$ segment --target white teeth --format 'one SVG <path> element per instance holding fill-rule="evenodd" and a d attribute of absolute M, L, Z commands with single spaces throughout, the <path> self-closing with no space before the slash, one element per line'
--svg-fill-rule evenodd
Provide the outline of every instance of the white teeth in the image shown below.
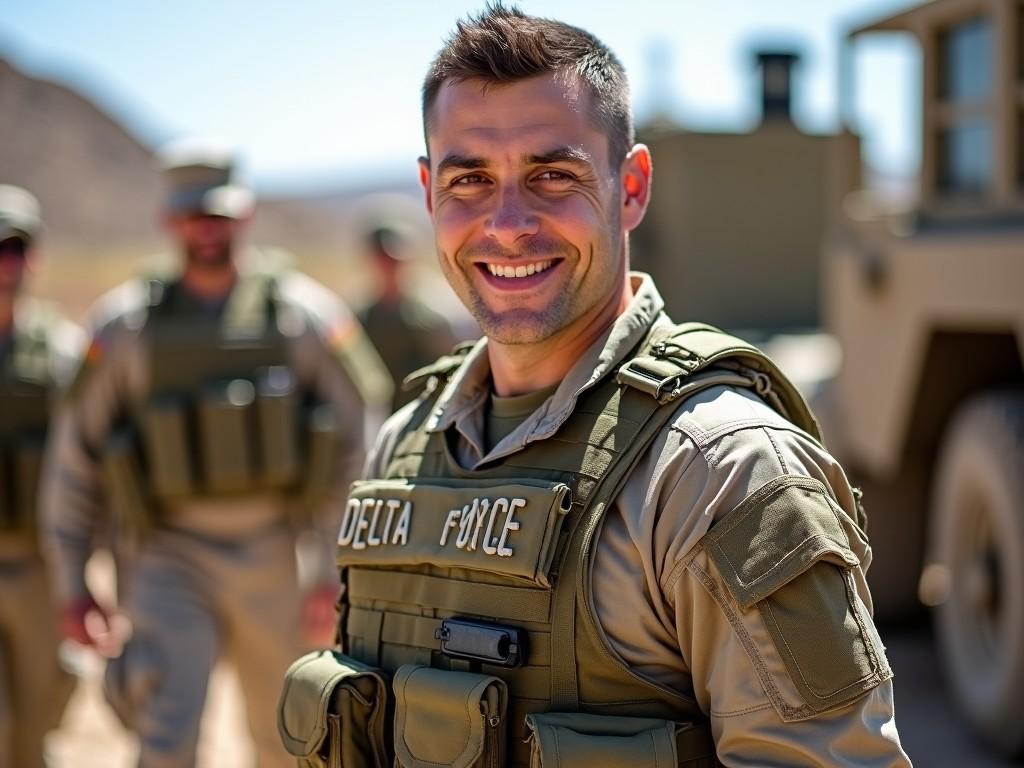
<path fill-rule="evenodd" d="M 488 263 L 487 268 L 492 275 L 505 278 L 522 278 L 544 271 L 552 266 L 552 260 L 545 260 L 545 261 L 516 266 L 507 266 Z"/>

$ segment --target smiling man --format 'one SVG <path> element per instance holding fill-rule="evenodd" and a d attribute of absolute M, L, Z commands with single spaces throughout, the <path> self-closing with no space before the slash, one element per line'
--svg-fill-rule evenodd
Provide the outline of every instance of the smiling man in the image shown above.
<path fill-rule="evenodd" d="M 760 351 L 705 325 L 672 323 L 649 276 L 629 271 L 629 233 L 641 223 L 649 198 L 653 162 L 646 147 L 634 144 L 625 73 L 614 55 L 589 33 L 495 5 L 460 24 L 432 63 L 422 91 L 427 154 L 419 165 L 443 272 L 485 332 L 485 338 L 411 377 L 425 390 L 386 424 L 362 481 L 354 484 L 338 545 L 345 589 L 339 653 L 306 658 L 292 666 L 280 724 L 285 741 L 296 755 L 330 751 L 317 740 L 332 728 L 311 729 L 297 691 L 323 691 L 317 681 L 361 691 L 362 721 L 346 710 L 331 740 L 353 764 L 387 764 L 391 740 L 354 722 L 376 723 L 394 706 L 393 743 L 398 765 L 633 766 L 907 766 L 894 723 L 891 672 L 873 624 L 864 573 L 871 559 L 859 504 L 841 469 L 822 446 L 816 423 L 799 394 Z"/>

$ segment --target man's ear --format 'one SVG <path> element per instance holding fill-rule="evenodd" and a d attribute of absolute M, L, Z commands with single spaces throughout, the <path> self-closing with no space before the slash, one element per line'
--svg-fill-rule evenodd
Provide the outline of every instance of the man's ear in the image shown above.
<path fill-rule="evenodd" d="M 649 203 L 653 170 L 650 151 L 644 144 L 636 144 L 624 158 L 620 170 L 620 178 L 622 186 L 622 202 L 621 219 L 624 230 L 630 231 L 637 227 L 642 221 Z"/>
<path fill-rule="evenodd" d="M 430 172 L 429 159 L 421 156 L 418 160 L 419 170 L 419 179 L 425 195 L 425 203 L 428 214 L 432 214 L 431 185 L 431 176 Z"/>

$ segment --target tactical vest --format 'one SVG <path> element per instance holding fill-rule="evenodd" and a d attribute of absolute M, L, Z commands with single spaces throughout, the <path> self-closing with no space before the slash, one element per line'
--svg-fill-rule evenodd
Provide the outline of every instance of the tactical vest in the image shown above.
<path fill-rule="evenodd" d="M 44 313 L 33 308 L 20 317 L 8 352 L 0 358 L 0 534 L 7 536 L 31 536 L 35 528 L 38 488 L 51 399 L 55 384 L 51 377 L 49 340 L 50 324 Z"/>
<path fill-rule="evenodd" d="M 105 453 L 104 471 L 115 514 L 133 525 L 150 524 L 163 513 L 166 504 L 186 499 L 220 497 L 274 491 L 301 497 L 311 504 L 329 488 L 336 434 L 333 410 L 304 389 L 288 366 L 286 330 L 300 330 L 305 320 L 277 300 L 277 282 L 273 274 L 255 272 L 241 275 L 222 312 L 214 314 L 184 305 L 181 282 L 149 281 L 149 301 L 142 331 L 148 356 L 149 388 L 143 403 L 110 437 Z"/>
<path fill-rule="evenodd" d="M 354 484 L 339 537 L 338 562 L 343 571 L 345 611 L 339 632 L 344 652 L 359 662 L 396 674 L 397 720 L 394 743 L 401 765 L 429 765 L 430 738 L 415 743 L 416 722 L 436 722 L 437 714 L 413 708 L 441 709 L 446 681 L 419 698 L 402 699 L 411 664 L 436 670 L 470 671 L 502 680 L 508 689 L 504 765 L 530 766 L 530 754 L 559 738 L 582 755 L 623 748 L 621 764 L 631 763 L 630 748 L 649 757 L 666 731 L 673 738 L 679 766 L 717 766 L 709 725 L 693 698 L 638 676 L 609 644 L 596 618 L 590 575 L 603 518 L 629 474 L 684 399 L 718 384 L 751 389 L 788 419 L 820 441 L 817 425 L 802 397 L 767 357 L 750 345 L 707 325 L 656 326 L 628 361 L 580 396 L 570 417 L 553 436 L 472 471 L 458 466 L 448 432 L 427 432 L 426 425 L 447 380 L 462 358 L 444 359 L 419 375 L 435 378 L 433 392 L 423 398 L 398 441 L 383 477 Z M 630 720 L 658 723 L 632 747 L 600 738 L 634 730 Z M 596 742 L 577 741 L 583 731 L 592 734 Z M 420 674 L 420 687 L 433 678 Z"/>

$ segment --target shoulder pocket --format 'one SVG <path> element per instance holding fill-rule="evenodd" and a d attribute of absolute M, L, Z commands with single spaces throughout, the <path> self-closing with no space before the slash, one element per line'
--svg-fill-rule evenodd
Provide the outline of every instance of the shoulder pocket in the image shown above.
<path fill-rule="evenodd" d="M 782 715 L 787 719 L 803 719 L 850 702 L 891 675 L 880 640 L 854 588 L 852 569 L 860 565 L 824 486 L 813 478 L 788 476 L 773 480 L 753 493 L 704 537 L 703 545 L 735 602 L 743 612 L 756 606 L 778 653 L 805 706 Z"/>

